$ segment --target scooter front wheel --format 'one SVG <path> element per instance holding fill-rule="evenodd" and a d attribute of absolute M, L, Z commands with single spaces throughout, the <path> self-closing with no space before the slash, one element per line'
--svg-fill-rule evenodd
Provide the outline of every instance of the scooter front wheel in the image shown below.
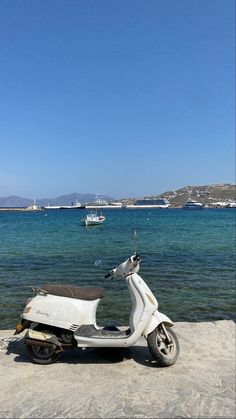
<path fill-rule="evenodd" d="M 164 367 L 173 365 L 177 360 L 179 355 L 180 349 L 178 339 L 175 333 L 172 329 L 168 328 L 161 324 L 154 329 L 148 336 L 147 341 L 149 350 L 152 356 L 160 367 Z"/>

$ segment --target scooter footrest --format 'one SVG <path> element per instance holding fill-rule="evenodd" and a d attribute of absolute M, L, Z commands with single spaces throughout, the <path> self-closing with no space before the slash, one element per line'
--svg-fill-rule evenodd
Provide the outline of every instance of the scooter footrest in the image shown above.
<path fill-rule="evenodd" d="M 101 328 L 102 329 L 97 329 L 92 325 L 82 325 L 76 330 L 74 334 L 75 336 L 97 338 L 102 338 L 117 337 L 115 338 L 122 337 L 126 338 L 125 337 L 129 336 L 131 332 L 129 328 L 123 331 L 114 326 Z"/>

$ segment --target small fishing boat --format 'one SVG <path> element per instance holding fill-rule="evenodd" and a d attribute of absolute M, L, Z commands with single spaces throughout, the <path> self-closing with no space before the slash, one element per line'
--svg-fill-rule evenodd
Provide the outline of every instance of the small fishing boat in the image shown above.
<path fill-rule="evenodd" d="M 96 225 L 102 224 L 105 220 L 105 218 L 104 216 L 100 214 L 100 215 L 95 212 L 91 212 L 87 214 L 86 217 L 81 219 L 82 224 L 87 225 L 85 226 Z"/>

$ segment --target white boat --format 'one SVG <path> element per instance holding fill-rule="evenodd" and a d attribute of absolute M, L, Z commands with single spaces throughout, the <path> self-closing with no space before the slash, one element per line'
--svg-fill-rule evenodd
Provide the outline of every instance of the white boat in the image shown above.
<path fill-rule="evenodd" d="M 115 204 L 111 203 L 111 204 L 104 205 L 88 204 L 85 205 L 85 208 L 88 209 L 94 210 L 99 209 L 120 209 L 126 207 L 122 204 Z"/>
<path fill-rule="evenodd" d="M 165 198 L 159 199 L 151 199 L 145 198 L 143 199 L 138 200 L 133 204 L 129 204 L 125 207 L 127 208 L 131 208 L 135 209 L 140 208 L 157 208 L 168 209 L 170 205 L 170 202 L 166 199 Z"/>
<path fill-rule="evenodd" d="M 87 214 L 86 217 L 81 219 L 82 224 L 87 225 L 85 226 L 96 225 L 102 224 L 105 220 L 105 218 L 104 216 L 100 214 L 100 215 L 94 212 L 91 212 Z"/>
<path fill-rule="evenodd" d="M 65 205 L 58 207 L 61 209 L 84 209 L 85 207 L 85 206 L 78 202 L 74 203 L 76 204 L 72 203 L 71 205 Z"/>
<path fill-rule="evenodd" d="M 46 210 L 51 209 L 60 209 L 60 206 L 55 206 L 57 205 L 54 206 L 49 204 L 45 206 L 44 209 L 48 209 Z"/>
<path fill-rule="evenodd" d="M 49 204 L 44 207 L 46 209 L 84 209 L 85 207 L 85 206 L 78 202 L 75 203 L 75 205 L 72 201 L 71 205 L 51 205 Z"/>
<path fill-rule="evenodd" d="M 189 199 L 183 206 L 183 209 L 192 210 L 199 210 L 203 209 L 203 204 L 199 202 Z"/>

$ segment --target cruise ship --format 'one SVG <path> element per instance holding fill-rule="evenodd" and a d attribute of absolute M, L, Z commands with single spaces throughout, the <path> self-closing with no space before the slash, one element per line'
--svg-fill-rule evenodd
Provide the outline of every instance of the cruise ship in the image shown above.
<path fill-rule="evenodd" d="M 142 208 L 161 208 L 165 209 L 169 208 L 170 204 L 170 203 L 167 199 L 163 198 L 161 199 L 142 199 L 138 200 L 133 204 L 131 204 L 127 205 L 127 208 L 135 208 L 133 209 Z"/>

